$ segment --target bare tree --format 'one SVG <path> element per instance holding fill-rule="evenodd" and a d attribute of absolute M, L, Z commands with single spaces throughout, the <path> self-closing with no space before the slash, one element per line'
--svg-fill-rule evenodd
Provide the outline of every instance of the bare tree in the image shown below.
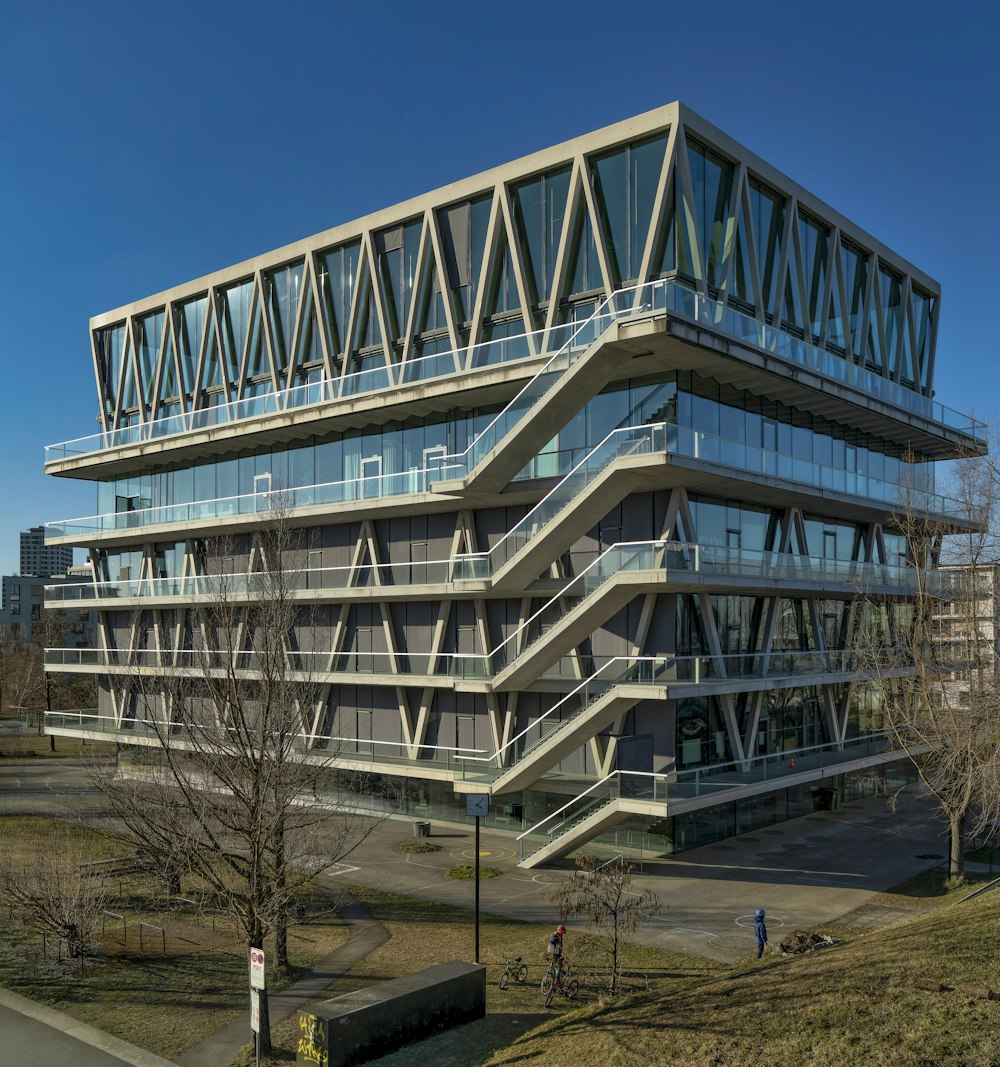
<path fill-rule="evenodd" d="M 273 933 L 278 966 L 288 965 L 287 912 L 298 891 L 321 870 L 346 856 L 377 823 L 356 780 L 332 767 L 338 751 L 309 745 L 313 714 L 326 698 L 310 658 L 297 643 L 311 632 L 310 619 L 295 591 L 301 583 L 302 541 L 282 509 L 276 509 L 248 547 L 221 540 L 206 544 L 200 601 L 169 627 L 181 639 L 173 652 L 137 651 L 135 661 L 170 659 L 169 669 L 158 676 L 141 666 L 134 672 L 135 729 L 155 736 L 148 773 L 97 773 L 97 783 L 137 843 L 179 884 L 181 874 L 191 875 L 226 902 L 239 918 L 248 946 L 259 946 Z M 261 998 L 261 1050 L 271 1048 L 265 998 Z M 133 635 L 147 632 L 145 619 L 133 624 Z M 246 568 L 236 568 L 233 559 L 247 558 Z"/>
<path fill-rule="evenodd" d="M 84 863 L 87 853 L 67 829 L 64 839 L 56 842 L 44 851 L 14 849 L 8 839 L 0 844 L 0 897 L 22 908 L 25 922 L 39 932 L 64 939 L 72 957 L 82 957 L 97 940 L 97 931 L 102 913 L 109 904 L 109 892 L 106 876 L 88 871 Z"/>
<path fill-rule="evenodd" d="M 997 527 L 995 520 L 1000 486 L 995 470 L 986 456 L 966 456 L 956 462 L 946 491 L 957 504 L 957 521 L 930 517 L 924 496 L 905 486 L 894 523 L 905 539 L 914 593 L 906 602 L 891 602 L 862 595 L 855 609 L 864 615 L 854 634 L 859 668 L 870 679 L 864 684 L 872 711 L 881 714 L 889 737 L 908 756 L 949 828 L 949 878 L 963 878 L 966 842 L 1000 819 L 1000 692 L 997 687 L 994 623 L 996 617 Z"/>
<path fill-rule="evenodd" d="M 557 905 L 560 915 L 567 919 L 579 916 L 587 917 L 590 932 L 597 950 L 599 968 L 607 977 L 609 993 L 616 994 L 621 976 L 626 943 L 644 921 L 658 913 L 661 907 L 658 897 L 650 891 L 634 892 L 632 886 L 633 867 L 620 857 L 607 861 L 588 853 L 577 857 L 578 871 L 554 890 L 550 897 Z"/>
<path fill-rule="evenodd" d="M 61 674 L 45 671 L 43 651 L 47 648 L 62 648 L 67 645 L 72 625 L 64 609 L 44 609 L 39 621 L 32 623 L 31 637 L 23 637 L 15 632 L 16 628 L 0 627 L 0 709 L 37 713 L 37 726 L 39 737 L 44 733 L 44 711 L 60 710 L 71 707 L 92 707 L 96 701 L 96 686 L 93 676 L 67 673 Z M 51 748 L 55 752 L 55 737 L 51 736 Z"/>
<path fill-rule="evenodd" d="M 19 712 L 26 708 L 36 707 L 44 686 L 43 665 L 40 649 L 36 642 L 22 638 L 11 628 L 0 627 L 0 712 L 15 710 Z"/>

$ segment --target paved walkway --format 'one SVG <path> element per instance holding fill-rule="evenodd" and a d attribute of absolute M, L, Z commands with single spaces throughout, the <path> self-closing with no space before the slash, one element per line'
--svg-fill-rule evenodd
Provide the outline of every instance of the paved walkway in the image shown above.
<path fill-rule="evenodd" d="M 271 1025 L 285 1018 L 308 1002 L 320 997 L 334 980 L 344 974 L 389 938 L 388 931 L 359 902 L 353 901 L 339 911 L 339 917 L 348 927 L 348 941 L 318 964 L 303 977 L 280 993 L 269 996 L 268 1001 Z M 243 1046 L 252 1040 L 248 1015 L 237 1020 L 178 1057 L 179 1067 L 221 1067 L 231 1061 Z"/>
<path fill-rule="evenodd" d="M 891 808 L 884 797 L 872 797 L 842 805 L 836 812 L 819 812 L 665 858 L 644 861 L 635 888 L 655 891 L 665 907 L 659 916 L 642 928 L 638 939 L 664 949 L 732 963 L 747 956 L 753 948 L 752 924 L 755 908 L 765 907 L 774 935 L 831 924 L 868 902 L 870 897 L 942 862 L 947 854 L 947 841 L 931 800 L 910 789 Z M 394 820 L 381 824 L 345 862 L 326 872 L 345 886 L 359 884 L 415 897 L 435 900 L 462 909 L 473 907 L 473 883 L 447 878 L 447 868 L 474 859 L 474 830 L 433 822 L 431 840 L 442 848 L 434 853 L 401 855 L 391 850 L 394 842 L 413 839 L 411 826 Z M 560 919 L 550 898 L 552 890 L 575 869 L 567 860 L 531 871 L 517 868 L 514 835 L 484 828 L 480 847 L 484 863 L 500 868 L 504 875 L 481 883 L 482 910 L 531 922 L 550 923 Z M 591 845 L 593 851 L 612 856 L 615 850 Z"/>
<path fill-rule="evenodd" d="M 4 989 L 0 989 L 0 1032 L 2 1039 L 0 1062 L 6 1067 L 53 1067 L 64 1064 L 74 1067 L 120 1067 L 124 1064 L 134 1067 L 175 1067 L 171 1062 L 119 1039 L 69 1016 Z"/>

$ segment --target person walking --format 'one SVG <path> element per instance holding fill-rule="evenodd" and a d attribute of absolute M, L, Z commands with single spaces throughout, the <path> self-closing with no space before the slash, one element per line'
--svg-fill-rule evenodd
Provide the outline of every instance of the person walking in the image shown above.
<path fill-rule="evenodd" d="M 765 920 L 765 910 L 762 908 L 758 908 L 754 917 L 754 929 L 758 960 L 763 956 L 764 948 L 768 941 Z"/>

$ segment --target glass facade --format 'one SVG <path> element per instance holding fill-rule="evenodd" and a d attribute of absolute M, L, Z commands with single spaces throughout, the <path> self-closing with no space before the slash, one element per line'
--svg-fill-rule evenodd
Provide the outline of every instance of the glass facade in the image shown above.
<path fill-rule="evenodd" d="M 813 481 L 811 466 L 842 470 L 892 486 L 904 484 L 925 492 L 934 492 L 933 464 L 905 462 L 901 450 L 855 430 L 748 393 L 740 393 L 687 371 L 658 383 L 611 388 L 590 400 L 542 450 L 522 474 L 530 478 L 558 476 L 617 428 L 663 422 L 699 431 L 699 457 L 744 467 L 744 446 L 777 455 L 775 474 L 795 480 Z M 98 484 L 98 515 L 105 515 L 198 502 L 232 499 L 264 491 L 289 490 L 375 477 L 383 479 L 433 468 L 436 456 L 462 452 L 495 417 L 496 408 L 442 418 L 411 419 L 405 424 L 388 424 L 377 432 L 355 431 L 308 439 L 306 443 L 276 450 L 264 447 L 243 450 L 233 457 L 191 465 L 178 464 Z M 426 488 L 426 480 L 402 480 L 371 490 L 377 494 Z M 716 543 L 718 520 L 708 520 L 709 543 Z M 752 534 L 744 547 L 757 547 Z"/>
<path fill-rule="evenodd" d="M 499 189 L 483 189 L 475 195 L 372 233 L 368 242 L 357 237 L 264 271 L 257 282 L 251 277 L 136 314 L 134 320 L 100 327 L 93 333 L 104 415 L 110 427 L 128 426 L 263 393 L 456 349 L 475 341 L 526 333 L 552 322 L 572 321 L 616 287 L 676 274 L 835 354 L 863 361 L 880 375 L 928 395 L 937 296 L 829 222 L 686 130 L 679 131 L 669 155 L 670 129 L 664 130 L 589 156 L 579 173 L 568 161 Z"/>

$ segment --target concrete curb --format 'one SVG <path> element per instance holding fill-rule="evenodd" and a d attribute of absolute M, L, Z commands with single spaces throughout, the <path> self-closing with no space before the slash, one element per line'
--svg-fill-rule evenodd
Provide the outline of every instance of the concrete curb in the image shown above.
<path fill-rule="evenodd" d="M 8 990 L 0 988 L 0 1005 L 33 1019 L 83 1043 L 98 1049 L 134 1067 L 178 1067 L 173 1062 L 133 1045 L 59 1011 L 43 1005 Z"/>

